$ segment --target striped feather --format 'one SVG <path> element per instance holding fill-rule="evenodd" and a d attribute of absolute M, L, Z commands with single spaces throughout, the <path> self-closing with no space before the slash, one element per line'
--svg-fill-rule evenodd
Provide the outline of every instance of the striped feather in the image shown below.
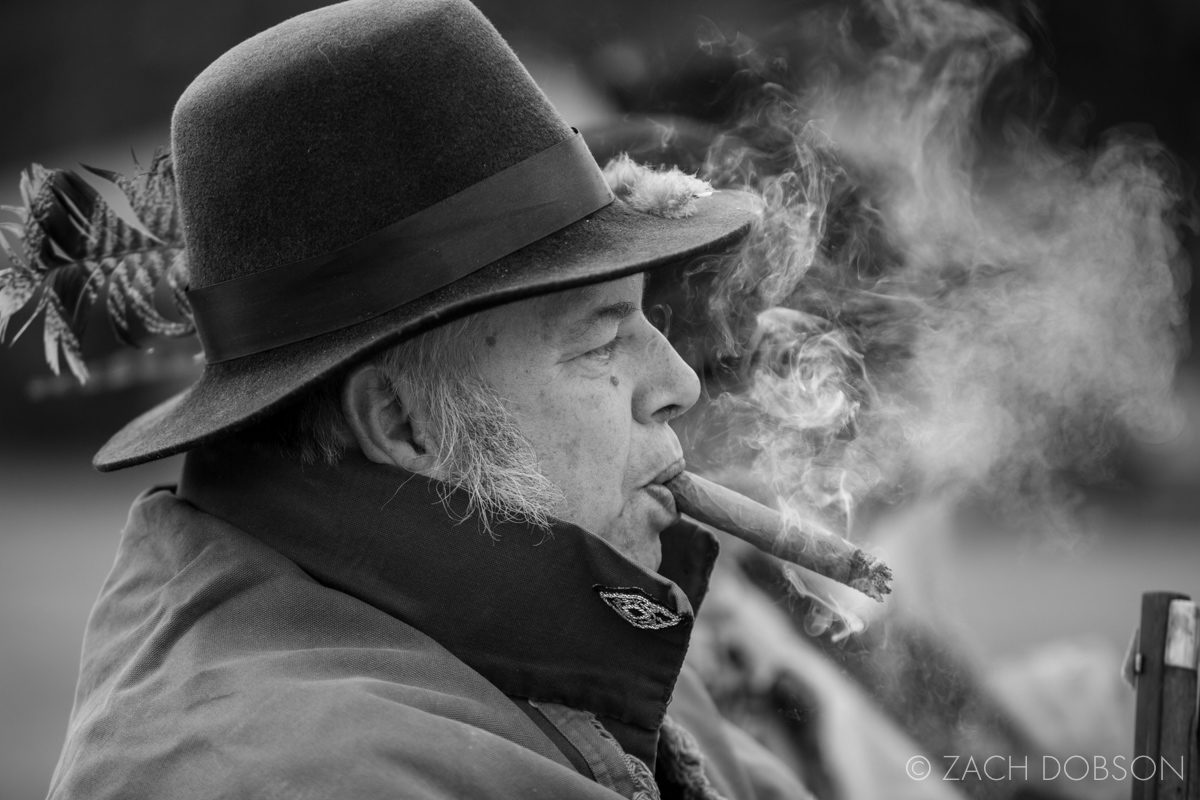
<path fill-rule="evenodd" d="M 172 164 L 169 154 L 158 153 L 147 168 L 132 177 L 84 165 L 94 180 L 112 185 L 128 199 L 133 217 L 110 206 L 96 189 L 78 173 L 68 170 L 49 170 L 35 163 L 22 173 L 20 187 L 23 206 L 0 208 L 14 219 L 0 222 L 0 248 L 9 265 L 0 265 L 0 341 L 4 341 L 10 322 L 26 309 L 30 316 L 9 341 L 14 341 L 40 316 L 43 323 L 43 345 L 47 363 L 57 375 L 63 360 L 81 384 L 88 376 L 80 348 L 92 307 L 100 305 L 119 339 L 133 345 L 141 335 L 180 337 L 195 333 L 185 292 L 188 281 Z M 177 320 L 166 316 L 156 305 L 157 286 L 166 283 Z"/>

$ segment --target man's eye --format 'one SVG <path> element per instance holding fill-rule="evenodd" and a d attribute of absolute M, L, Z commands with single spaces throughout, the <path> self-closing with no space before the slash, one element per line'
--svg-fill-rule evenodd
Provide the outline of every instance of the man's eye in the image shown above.
<path fill-rule="evenodd" d="M 618 336 L 601 346 L 593 349 L 584 353 L 582 357 L 603 362 L 611 360 L 622 338 Z"/>

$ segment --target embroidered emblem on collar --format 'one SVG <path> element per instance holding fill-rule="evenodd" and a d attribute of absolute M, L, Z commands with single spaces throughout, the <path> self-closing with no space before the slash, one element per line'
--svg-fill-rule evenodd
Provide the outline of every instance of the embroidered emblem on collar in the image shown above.
<path fill-rule="evenodd" d="M 604 587 L 596 584 L 595 589 L 603 601 L 628 623 L 640 629 L 656 630 L 676 626 L 683 618 L 651 598 L 642 590 L 635 587 Z"/>

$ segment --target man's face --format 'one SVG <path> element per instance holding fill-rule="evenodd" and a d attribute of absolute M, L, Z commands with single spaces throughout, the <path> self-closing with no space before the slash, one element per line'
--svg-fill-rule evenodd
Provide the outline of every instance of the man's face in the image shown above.
<path fill-rule="evenodd" d="M 658 484 L 682 459 L 680 443 L 667 422 L 690 408 L 698 398 L 698 378 L 641 311 L 644 277 L 637 275 L 510 304 L 481 315 L 482 325 L 474 328 L 480 377 L 501 395 L 537 455 L 539 468 L 563 493 L 563 500 L 554 515 L 598 535 L 640 565 L 655 571 L 662 557 L 658 535 L 677 515 L 670 492 Z"/>

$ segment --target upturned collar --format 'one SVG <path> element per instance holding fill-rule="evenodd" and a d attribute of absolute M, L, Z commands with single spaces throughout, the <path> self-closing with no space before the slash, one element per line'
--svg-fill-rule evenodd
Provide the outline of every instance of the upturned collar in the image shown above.
<path fill-rule="evenodd" d="M 510 696 L 561 704 L 595 713 L 629 752 L 653 764 L 658 731 L 684 659 L 697 610 L 705 592 L 718 549 L 714 536 L 683 522 L 662 533 L 662 563 L 657 574 L 638 566 L 597 536 L 559 520 L 548 531 L 514 523 L 496 524 L 490 536 L 474 518 L 463 519 L 465 496 L 441 483 L 395 468 L 371 463 L 355 452 L 336 466 L 304 466 L 249 447 L 232 451 L 227 447 L 192 450 L 185 461 L 179 496 L 201 509 L 230 523 L 282 553 L 319 582 L 353 596 L 423 631 Z"/>

